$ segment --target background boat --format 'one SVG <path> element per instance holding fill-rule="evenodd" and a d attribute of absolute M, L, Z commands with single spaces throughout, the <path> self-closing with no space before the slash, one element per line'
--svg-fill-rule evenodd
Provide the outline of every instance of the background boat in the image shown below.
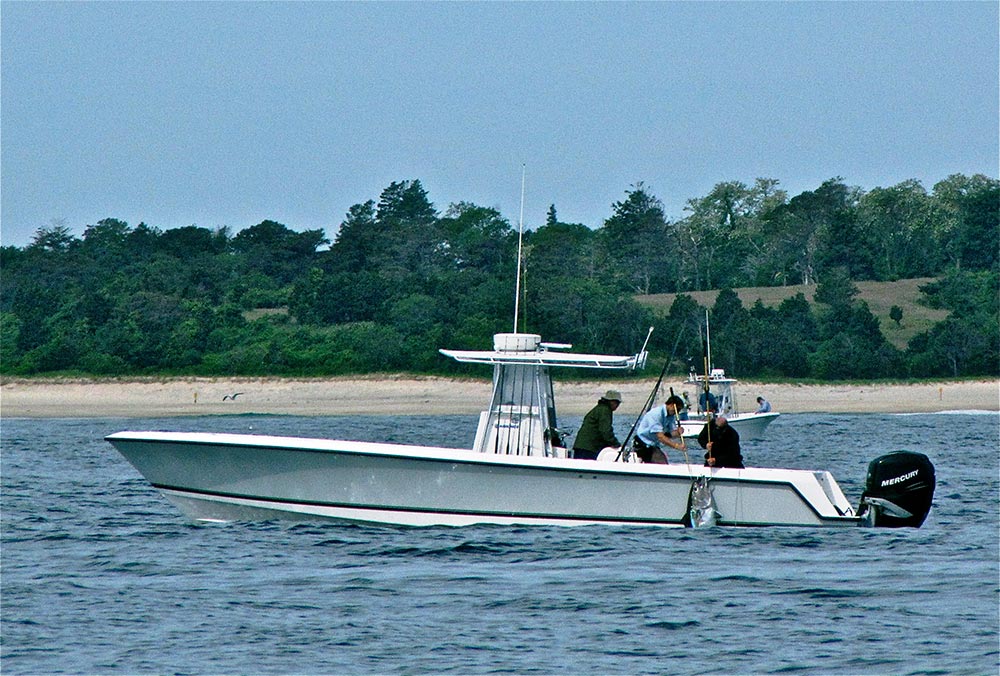
<path fill-rule="evenodd" d="M 712 369 L 707 379 L 709 390 L 717 402 L 719 412 L 724 413 L 728 422 L 740 435 L 741 440 L 746 441 L 758 439 L 763 436 L 767 428 L 781 414 L 774 411 L 764 413 L 746 412 L 740 408 L 736 388 L 737 380 L 726 376 L 723 369 Z M 696 439 L 707 420 L 702 405 L 688 413 L 688 419 L 682 421 L 685 439 Z M 697 393 L 696 397 L 698 401 L 705 390 L 706 376 L 691 372 L 685 382 Z"/>

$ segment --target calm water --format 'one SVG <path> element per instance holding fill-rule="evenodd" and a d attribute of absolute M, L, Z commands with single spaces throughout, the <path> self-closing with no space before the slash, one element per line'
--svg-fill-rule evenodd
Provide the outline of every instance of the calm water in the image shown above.
<path fill-rule="evenodd" d="M 1000 667 L 998 511 L 1000 484 L 998 415 L 992 414 L 911 415 L 784 415 L 770 428 L 766 440 L 745 444 L 747 464 L 831 470 L 853 503 L 859 497 L 868 461 L 893 449 L 921 450 L 937 467 L 938 487 L 931 515 L 920 530 L 722 529 L 697 530 L 487 527 L 412 529 L 280 523 L 193 525 L 155 492 L 101 437 L 122 429 L 241 431 L 471 446 L 476 421 L 472 416 L 308 418 L 265 416 L 130 420 L 2 420 L 2 615 L 2 673 L 278 673 L 317 674 L 417 673 L 620 674 L 652 673 L 997 674 Z"/>

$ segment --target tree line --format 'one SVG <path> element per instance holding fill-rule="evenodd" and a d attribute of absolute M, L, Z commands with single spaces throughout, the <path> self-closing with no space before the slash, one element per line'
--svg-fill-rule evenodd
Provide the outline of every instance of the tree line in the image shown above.
<path fill-rule="evenodd" d="M 837 379 L 999 375 L 1000 355 L 999 299 L 1000 181 L 981 175 L 952 175 L 926 190 L 917 180 L 866 191 L 835 178 L 790 199 L 774 180 L 718 183 L 707 196 L 688 200 L 683 219 L 669 221 L 659 199 L 641 182 L 630 187 L 598 228 L 561 221 L 553 204 L 544 222 L 523 232 L 520 329 L 593 352 L 634 353 L 653 325 L 653 357 L 700 358 L 703 316 L 710 311 L 715 364 L 743 377 Z M 165 229 L 108 218 L 86 227 L 81 238 L 60 224 L 39 228 L 29 246 L 0 248 L 0 374 L 13 375 L 60 373 L 118 376 L 161 374 L 224 375 L 324 375 L 395 371 L 461 373 L 468 368 L 440 357 L 438 347 L 475 349 L 489 346 L 493 333 L 511 331 L 519 233 L 497 209 L 459 201 L 438 212 L 418 179 L 390 183 L 377 198 L 350 207 L 332 242 L 322 230 L 298 231 L 269 220 L 237 232 L 193 226 Z M 867 305 L 857 298 L 856 280 L 891 281 L 918 277 L 937 279 L 922 288 L 925 303 L 951 313 L 900 351 L 887 342 Z M 733 287 L 816 284 L 815 304 L 798 295 L 775 307 L 743 306 Z M 680 293 L 667 313 L 656 313 L 635 301 L 635 294 Z M 702 308 L 684 292 L 720 289 L 712 308 Z"/>

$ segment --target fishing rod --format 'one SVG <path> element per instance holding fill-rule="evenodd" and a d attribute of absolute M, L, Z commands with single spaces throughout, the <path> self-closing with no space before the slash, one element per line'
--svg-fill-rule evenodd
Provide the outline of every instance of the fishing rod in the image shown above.
<path fill-rule="evenodd" d="M 705 401 L 706 425 L 706 438 L 707 460 L 712 461 L 712 453 L 707 444 L 711 443 L 711 427 L 712 415 L 711 396 L 709 382 L 708 331 L 708 319 L 706 310 L 706 335 L 702 340 L 703 348 L 704 370 L 704 381 L 703 394 Z"/>
<path fill-rule="evenodd" d="M 692 485 L 689 501 L 690 505 L 687 516 L 687 524 L 693 527 L 713 526 L 717 523 L 718 515 L 713 494 L 709 486 L 709 477 L 701 476 L 696 479 Z M 710 334 L 707 309 L 706 311 L 705 333 L 702 340 L 704 365 L 704 381 L 703 394 L 705 401 L 706 424 L 705 428 L 706 438 L 706 459 L 709 466 L 714 466 L 712 451 L 709 447 L 711 443 L 711 435 L 712 407 L 710 401 L 710 388 L 709 384 L 710 368 L 709 348 L 710 342 Z"/>
<path fill-rule="evenodd" d="M 670 356 L 665 362 L 657 380 L 648 397 L 644 405 L 625 438 L 616 457 L 616 461 L 620 460 L 629 442 L 632 438 L 639 423 L 644 415 L 650 410 L 658 392 L 663 379 L 676 353 L 684 328 L 683 323 L 679 330 Z M 652 326 L 647 336 L 647 343 L 652 332 Z"/>

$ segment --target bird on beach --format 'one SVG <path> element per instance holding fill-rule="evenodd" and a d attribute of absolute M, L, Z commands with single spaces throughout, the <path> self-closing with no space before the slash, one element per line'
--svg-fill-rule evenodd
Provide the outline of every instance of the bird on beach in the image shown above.
<path fill-rule="evenodd" d="M 237 392 L 230 395 L 226 395 L 223 397 L 223 401 L 230 400 L 234 400 L 239 396 L 245 393 L 241 392 Z"/>

